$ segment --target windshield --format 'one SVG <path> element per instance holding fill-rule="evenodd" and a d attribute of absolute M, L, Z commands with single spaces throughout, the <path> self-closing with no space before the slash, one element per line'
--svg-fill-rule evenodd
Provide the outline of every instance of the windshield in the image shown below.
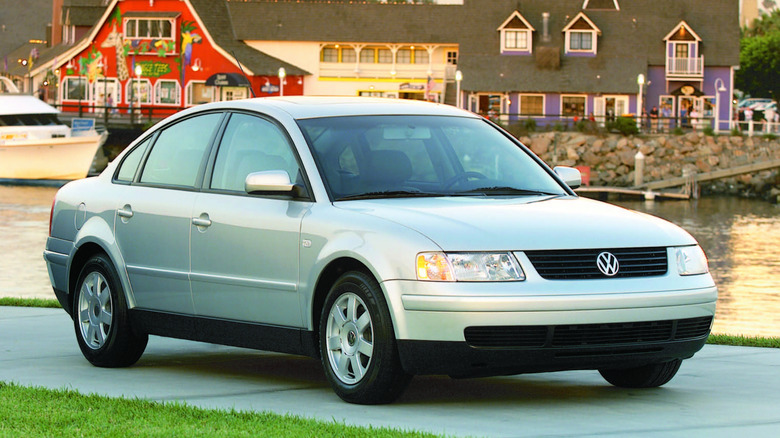
<path fill-rule="evenodd" d="M 566 191 L 530 156 L 497 129 L 480 119 L 459 117 L 427 116 L 352 116 L 300 120 L 299 124 L 307 139 L 320 168 L 320 172 L 334 200 L 423 196 L 519 196 L 533 194 L 565 195 Z"/>

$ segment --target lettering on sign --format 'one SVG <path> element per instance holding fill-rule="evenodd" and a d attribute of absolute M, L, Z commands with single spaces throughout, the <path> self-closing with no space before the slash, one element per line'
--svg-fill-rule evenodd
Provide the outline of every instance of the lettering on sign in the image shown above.
<path fill-rule="evenodd" d="M 149 77 L 159 77 L 167 74 L 171 72 L 171 68 L 169 64 L 160 62 L 150 61 L 144 61 L 136 63 L 142 67 L 142 76 Z"/>

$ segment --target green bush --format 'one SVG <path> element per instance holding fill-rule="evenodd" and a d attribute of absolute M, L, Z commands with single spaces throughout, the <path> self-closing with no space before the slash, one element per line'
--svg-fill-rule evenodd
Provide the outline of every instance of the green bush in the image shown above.
<path fill-rule="evenodd" d="M 713 128 L 709 126 L 705 127 L 702 131 L 706 136 L 714 136 L 715 134 L 715 132 Z"/>
<path fill-rule="evenodd" d="M 764 139 L 770 141 L 776 140 L 779 137 L 775 134 L 771 133 L 766 133 L 761 137 Z"/>
<path fill-rule="evenodd" d="M 742 131 L 737 127 L 733 127 L 731 130 L 731 136 L 742 136 Z"/>
<path fill-rule="evenodd" d="M 680 127 L 676 127 L 672 130 L 672 134 L 678 136 L 684 135 L 685 133 L 685 131 Z"/>
<path fill-rule="evenodd" d="M 529 118 L 527 119 L 526 119 L 522 122 L 525 129 L 529 132 L 535 132 L 537 128 L 537 123 L 535 119 Z"/>
<path fill-rule="evenodd" d="M 610 131 L 617 131 L 626 136 L 631 135 L 635 135 L 639 133 L 636 120 L 632 117 L 628 117 L 622 116 L 617 118 L 613 121 L 607 123 L 607 129 Z"/>

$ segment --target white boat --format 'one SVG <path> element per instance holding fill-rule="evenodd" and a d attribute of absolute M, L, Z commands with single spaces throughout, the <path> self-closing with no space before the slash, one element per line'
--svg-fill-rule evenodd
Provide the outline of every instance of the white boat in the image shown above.
<path fill-rule="evenodd" d="M 0 181 L 27 180 L 72 180 L 86 177 L 90 169 L 97 151 L 107 139 L 107 133 L 99 134 L 93 129 L 85 131 L 74 131 L 56 118 L 60 111 L 31 95 L 18 94 L 18 90 L 8 78 L 0 77 L 3 87 L 12 93 L 0 94 Z"/>

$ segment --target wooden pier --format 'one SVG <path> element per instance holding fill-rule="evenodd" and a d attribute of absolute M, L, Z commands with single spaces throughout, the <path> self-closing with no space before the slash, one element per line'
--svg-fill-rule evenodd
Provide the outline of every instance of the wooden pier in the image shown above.
<path fill-rule="evenodd" d="M 690 193 L 661 191 L 643 190 L 636 188 L 615 187 L 583 186 L 574 190 L 578 193 L 585 196 L 602 200 L 630 198 L 636 198 L 648 200 L 662 199 L 687 200 L 691 198 Z"/>

